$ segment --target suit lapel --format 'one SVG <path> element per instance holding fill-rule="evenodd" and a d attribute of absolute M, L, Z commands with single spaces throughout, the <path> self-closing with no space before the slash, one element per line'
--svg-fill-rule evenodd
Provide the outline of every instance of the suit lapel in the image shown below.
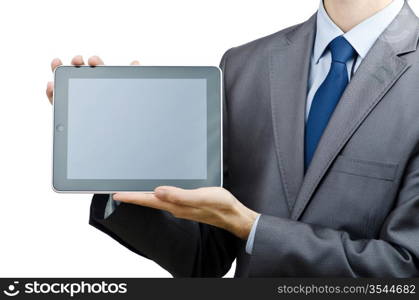
<path fill-rule="evenodd" d="M 402 74 L 408 69 L 409 64 L 397 54 L 413 51 L 416 47 L 418 36 L 416 17 L 406 4 L 400 14 L 379 38 L 369 52 L 353 77 L 341 98 L 325 130 L 309 167 L 307 171 L 292 212 L 291 218 L 296 220 L 300 217 L 324 175 L 338 154 L 360 125 Z M 397 39 L 395 33 L 399 34 L 405 28 L 407 34 L 403 40 Z"/>
<path fill-rule="evenodd" d="M 294 31 L 287 35 L 288 44 L 272 48 L 270 54 L 270 83 L 272 118 L 275 141 L 276 152 L 283 186 L 288 206 L 291 211 L 304 176 L 303 156 L 304 154 L 304 138 L 305 108 L 309 67 L 315 32 L 315 15 Z"/>

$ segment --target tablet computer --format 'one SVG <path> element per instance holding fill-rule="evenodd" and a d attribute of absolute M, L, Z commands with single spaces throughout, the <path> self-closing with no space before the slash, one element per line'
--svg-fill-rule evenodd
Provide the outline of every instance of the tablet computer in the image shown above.
<path fill-rule="evenodd" d="M 109 66 L 87 67 L 61 66 L 55 69 L 53 139 L 53 189 L 58 192 L 110 193 L 120 191 L 153 191 L 157 186 L 170 185 L 186 188 L 193 188 L 222 185 L 222 75 L 219 67 L 193 66 Z"/>

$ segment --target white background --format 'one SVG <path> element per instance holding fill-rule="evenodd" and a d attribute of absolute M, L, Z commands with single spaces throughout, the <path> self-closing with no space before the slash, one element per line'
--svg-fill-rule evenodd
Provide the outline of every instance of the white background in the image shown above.
<path fill-rule="evenodd" d="M 60 57 L 67 65 L 73 55 L 101 55 L 107 64 L 122 65 L 138 58 L 143 65 L 218 65 L 221 56 L 228 48 L 239 45 L 303 21 L 314 13 L 318 5 L 318 0 L 287 1 L 283 0 L 213 0 L 209 1 L 185 0 L 113 0 L 67 0 L 15 0 L 0 2 L 0 189 L 0 277 L 48 276 L 137 277 L 166 277 L 171 275 L 154 263 L 132 253 L 104 234 L 88 225 L 90 195 L 64 195 L 54 193 L 51 188 L 51 157 L 52 111 L 45 96 L 46 82 L 52 79 L 49 63 L 55 57 Z M 412 0 L 411 5 L 419 12 L 418 1 Z M 232 269 L 227 276 L 233 276 Z"/>

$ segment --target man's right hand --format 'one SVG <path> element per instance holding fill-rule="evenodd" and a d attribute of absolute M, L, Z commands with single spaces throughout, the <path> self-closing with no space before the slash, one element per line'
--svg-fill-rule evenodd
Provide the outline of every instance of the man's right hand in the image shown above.
<path fill-rule="evenodd" d="M 88 64 L 89 66 L 93 66 L 104 65 L 104 64 L 103 60 L 99 57 L 97 56 L 93 56 L 88 59 Z M 52 105 L 53 99 L 53 87 L 54 85 L 52 81 L 51 81 L 47 83 L 47 86 L 46 93 L 49 101 Z M 75 66 L 80 66 L 85 65 L 83 58 L 81 55 L 77 55 L 72 59 L 71 64 Z M 58 58 L 56 58 L 52 60 L 51 65 L 51 69 L 53 73 L 58 66 L 62 65 L 62 61 Z M 139 65 L 139 61 L 135 60 L 130 64 L 133 65 Z"/>

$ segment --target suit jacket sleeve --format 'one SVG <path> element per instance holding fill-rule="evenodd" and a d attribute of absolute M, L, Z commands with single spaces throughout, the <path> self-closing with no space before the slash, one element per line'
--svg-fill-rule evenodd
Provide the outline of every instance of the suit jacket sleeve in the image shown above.
<path fill-rule="evenodd" d="M 205 277 L 221 277 L 230 269 L 232 261 L 236 258 L 240 240 L 225 230 L 208 225 L 173 217 L 170 213 L 145 207 L 121 203 L 108 218 L 104 219 L 104 212 L 109 196 L 96 194 L 92 200 L 89 223 L 93 226 L 107 234 L 134 252 L 153 260 L 176 277 L 190 277 L 194 276 Z M 226 151 L 224 151 L 224 186 L 228 185 L 228 171 L 226 161 Z M 224 69 L 225 54 L 221 61 L 220 67 Z M 224 131 L 224 145 L 227 145 L 227 138 Z M 227 116 L 224 111 L 224 119 Z"/>
<path fill-rule="evenodd" d="M 419 156 L 416 148 L 416 153 L 408 165 L 395 207 L 388 216 L 377 239 L 356 239 L 346 232 L 282 218 L 265 215 L 261 215 L 256 231 L 252 259 L 252 267 L 251 276 L 306 276 L 313 277 L 332 276 L 355 277 L 417 277 L 419 272 Z"/>

